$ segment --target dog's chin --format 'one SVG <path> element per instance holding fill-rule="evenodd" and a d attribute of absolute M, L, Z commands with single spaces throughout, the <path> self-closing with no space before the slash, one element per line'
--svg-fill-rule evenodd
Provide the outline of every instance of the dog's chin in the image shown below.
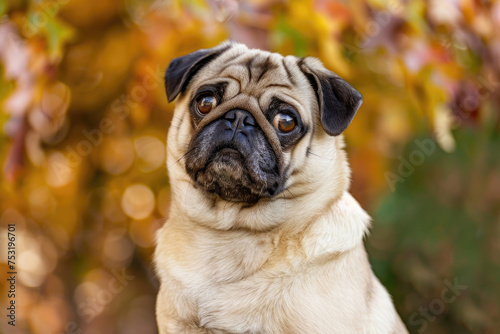
<path fill-rule="evenodd" d="M 195 184 L 206 191 L 208 196 L 217 196 L 226 201 L 254 204 L 263 198 L 270 197 L 269 192 L 260 182 L 256 182 L 252 180 L 245 166 L 245 161 L 241 154 L 235 149 L 224 148 L 213 156 L 209 161 L 206 166 L 195 173 L 194 178 Z"/>

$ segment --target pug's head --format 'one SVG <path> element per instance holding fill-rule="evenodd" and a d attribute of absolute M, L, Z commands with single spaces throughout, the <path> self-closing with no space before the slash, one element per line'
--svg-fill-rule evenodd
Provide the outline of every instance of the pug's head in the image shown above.
<path fill-rule="evenodd" d="M 169 102 L 177 98 L 177 104 L 168 140 L 169 163 L 171 179 L 182 179 L 196 189 L 198 198 L 202 197 L 215 202 L 227 202 L 249 207 L 262 202 L 269 203 L 280 198 L 284 199 L 295 190 L 298 195 L 314 191 L 315 183 L 323 178 L 336 178 L 327 170 L 334 166 L 336 153 L 343 145 L 334 141 L 349 125 L 362 102 L 362 95 L 340 77 L 328 70 L 316 58 L 300 58 L 250 49 L 242 44 L 227 42 L 214 48 L 200 50 L 172 60 L 166 72 L 165 87 Z M 341 158 L 337 167 L 343 179 L 349 177 Z M 318 161 L 317 157 L 329 160 L 333 164 L 327 168 L 325 162 Z"/>

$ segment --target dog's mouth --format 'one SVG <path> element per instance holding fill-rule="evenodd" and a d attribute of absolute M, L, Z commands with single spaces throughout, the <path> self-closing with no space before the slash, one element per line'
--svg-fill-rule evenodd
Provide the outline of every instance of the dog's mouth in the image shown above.
<path fill-rule="evenodd" d="M 229 145 L 216 148 L 210 155 L 203 167 L 191 174 L 196 185 L 202 188 L 211 194 L 216 195 L 227 201 L 238 202 L 256 203 L 261 199 L 275 196 L 279 191 L 279 183 L 277 180 L 270 184 L 259 175 L 255 175 L 250 169 L 247 160 L 242 152 L 235 147 Z"/>
<path fill-rule="evenodd" d="M 243 160 L 243 156 L 241 152 L 240 153 L 237 149 L 230 147 L 225 147 L 214 153 L 217 155 L 224 155 L 235 158 L 236 159 Z"/>

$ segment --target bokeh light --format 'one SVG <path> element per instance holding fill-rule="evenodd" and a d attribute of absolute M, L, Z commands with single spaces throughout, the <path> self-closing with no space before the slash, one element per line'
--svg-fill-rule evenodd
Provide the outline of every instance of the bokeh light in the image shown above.
<path fill-rule="evenodd" d="M 149 187 L 143 184 L 135 184 L 128 186 L 123 195 L 121 203 L 123 211 L 130 217 L 138 220 L 143 219 L 149 216 L 152 212 L 155 206 L 155 197 L 153 193 Z"/>

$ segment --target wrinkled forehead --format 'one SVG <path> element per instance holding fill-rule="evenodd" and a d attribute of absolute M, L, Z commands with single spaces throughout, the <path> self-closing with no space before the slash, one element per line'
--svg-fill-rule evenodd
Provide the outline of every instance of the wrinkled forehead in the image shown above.
<path fill-rule="evenodd" d="M 228 100 L 243 94 L 256 99 L 262 111 L 266 111 L 272 100 L 276 98 L 295 107 L 304 120 L 310 120 L 312 113 L 307 109 L 317 104 L 314 92 L 309 82 L 297 65 L 299 58 L 292 56 L 284 57 L 280 54 L 257 50 L 249 50 L 243 46 L 236 46 L 227 51 L 199 71 L 193 81 L 192 91 L 196 92 L 200 87 L 223 82 L 227 83 L 224 95 L 224 100 Z"/>

